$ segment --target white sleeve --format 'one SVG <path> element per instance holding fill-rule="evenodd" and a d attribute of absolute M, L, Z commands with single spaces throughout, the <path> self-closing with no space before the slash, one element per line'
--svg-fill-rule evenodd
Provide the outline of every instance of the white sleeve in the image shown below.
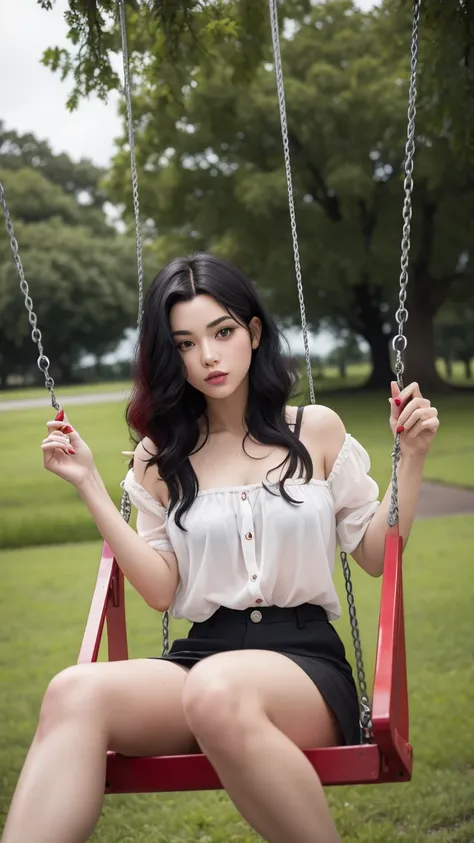
<path fill-rule="evenodd" d="M 167 510 L 134 479 L 133 469 L 130 469 L 121 486 L 128 493 L 131 503 L 137 508 L 137 533 L 142 538 L 153 548 L 158 551 L 175 552 L 170 541 L 167 530 Z"/>
<path fill-rule="evenodd" d="M 334 464 L 333 469 L 328 479 L 334 499 L 338 541 L 342 551 L 350 553 L 356 549 L 362 539 L 369 524 L 379 505 L 378 497 L 379 491 L 377 483 L 369 476 L 370 466 L 370 459 L 368 453 L 358 441 L 347 433 L 344 444 Z"/>

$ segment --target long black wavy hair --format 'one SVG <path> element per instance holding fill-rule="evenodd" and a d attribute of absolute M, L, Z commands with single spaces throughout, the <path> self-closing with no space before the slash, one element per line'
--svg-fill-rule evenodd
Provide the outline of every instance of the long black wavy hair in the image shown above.
<path fill-rule="evenodd" d="M 248 436 L 265 445 L 281 446 L 288 450 L 288 455 L 278 467 L 286 467 L 279 482 L 279 492 L 289 503 L 296 503 L 283 488 L 285 481 L 296 476 L 310 480 L 314 470 L 309 452 L 288 426 L 285 416 L 285 410 L 296 381 L 296 375 L 289 358 L 284 356 L 281 343 L 282 337 L 274 321 L 267 312 L 252 282 L 236 267 L 216 256 L 200 252 L 188 258 L 176 258 L 156 276 L 146 296 L 138 342 L 135 381 L 126 417 L 132 435 L 138 433 L 138 439 L 149 437 L 157 447 L 157 455 L 151 455 L 146 468 L 157 465 L 160 476 L 168 486 L 171 510 L 179 504 L 174 521 L 184 530 L 181 519 L 192 504 L 199 490 L 198 480 L 189 458 L 196 448 L 200 433 L 199 421 L 204 419 L 209 433 L 205 396 L 187 382 L 185 365 L 172 337 L 170 325 L 170 312 L 175 303 L 189 301 L 201 294 L 209 295 L 243 325 L 248 327 L 253 317 L 261 319 L 262 331 L 259 346 L 253 352 L 249 372 L 249 387 L 245 421 L 247 431 L 242 444 L 243 450 Z"/>

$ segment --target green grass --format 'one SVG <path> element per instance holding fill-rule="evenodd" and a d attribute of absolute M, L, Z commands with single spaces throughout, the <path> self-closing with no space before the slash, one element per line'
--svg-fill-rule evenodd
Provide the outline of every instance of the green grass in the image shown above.
<path fill-rule="evenodd" d="M 405 557 L 406 618 L 411 710 L 411 737 L 415 750 L 414 778 L 410 784 L 337 788 L 327 791 L 344 843 L 471 843 L 474 839 L 474 745 L 472 739 L 472 696 L 474 688 L 474 663 L 472 657 L 472 549 L 474 542 L 474 519 L 466 516 L 416 523 Z M 0 555 L 2 637 L 0 641 L 0 816 L 5 812 L 35 728 L 40 701 L 51 676 L 76 660 L 100 553 L 99 542 L 5 551 Z M 224 793 L 107 796 L 103 815 L 93 838 L 94 843 L 255 843 L 258 839 L 241 819 Z M 160 616 L 150 610 L 132 590 L 128 588 L 127 605 L 131 657 L 146 656 L 161 652 Z M 372 674 L 380 583 L 355 570 L 354 583 L 368 674 Z M 172 634 L 176 637 L 185 632 L 186 624 L 172 622 Z M 344 616 L 341 633 L 347 642 L 348 624 Z M 338 578 L 339 593 L 343 595 L 342 577 Z"/>
<path fill-rule="evenodd" d="M 84 384 L 73 386 L 61 387 L 60 383 L 55 385 L 56 396 L 61 404 L 62 399 L 72 396 L 85 395 L 121 391 L 126 395 L 129 391 L 132 384 L 128 381 L 111 381 L 102 383 Z M 33 387 L 27 388 L 11 389 L 0 392 L 0 402 L 4 402 L 48 397 L 48 393 L 45 387 Z"/>
<path fill-rule="evenodd" d="M 49 407 L 0 413 L 0 463 L 3 469 L 0 478 L 0 548 L 92 540 L 97 537 L 97 531 L 74 488 L 43 469 L 40 444 L 46 433 L 46 421 L 53 417 Z M 442 424 L 427 462 L 425 474 L 427 478 L 474 487 L 474 393 L 457 393 L 449 396 L 439 396 L 437 400 Z M 120 482 L 126 472 L 127 460 L 120 453 L 129 447 L 128 433 L 124 419 L 125 400 L 114 403 L 71 407 L 69 418 L 92 448 L 98 467 L 113 498 L 118 503 L 121 495 Z M 388 404 L 386 395 L 357 393 L 341 395 L 331 392 L 318 394 L 318 401 L 326 403 L 340 413 L 348 430 L 362 442 L 371 455 L 373 474 L 383 490 L 388 483 L 390 472 L 391 435 L 388 426 Z"/>

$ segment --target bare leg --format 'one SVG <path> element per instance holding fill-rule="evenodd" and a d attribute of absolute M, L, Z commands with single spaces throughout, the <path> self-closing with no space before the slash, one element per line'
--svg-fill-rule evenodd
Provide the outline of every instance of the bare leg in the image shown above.
<path fill-rule="evenodd" d="M 318 777 L 299 747 L 304 748 L 333 745 L 339 742 L 338 729 L 319 692 L 303 671 L 290 660 L 276 653 L 249 650 L 212 656 L 193 669 L 186 682 L 183 701 L 189 724 L 203 750 L 213 765 L 230 797 L 244 818 L 269 843 L 341 843 Z"/>
<path fill-rule="evenodd" d="M 53 678 L 43 701 L 38 728 L 17 786 L 2 838 L 2 843 L 84 843 L 90 836 L 100 816 L 104 792 L 106 752 L 111 749 L 126 755 L 146 755 L 196 752 L 198 748 L 184 717 L 181 702 L 187 671 L 169 662 L 149 659 L 75 666 Z"/>

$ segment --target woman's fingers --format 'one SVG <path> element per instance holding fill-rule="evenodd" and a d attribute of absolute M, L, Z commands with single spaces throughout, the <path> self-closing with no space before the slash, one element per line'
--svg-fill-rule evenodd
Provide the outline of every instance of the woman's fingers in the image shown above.
<path fill-rule="evenodd" d="M 70 444 L 70 438 L 66 435 L 58 432 L 54 432 L 44 439 L 43 442 L 54 441 L 65 444 Z"/>
<path fill-rule="evenodd" d="M 62 431 L 72 432 L 73 428 L 66 422 L 52 420 L 47 422 L 46 426 L 50 432 L 57 430 Z"/>
<path fill-rule="evenodd" d="M 397 400 L 397 405 L 402 407 L 412 398 L 422 397 L 421 391 L 418 382 L 412 382 L 403 389 L 400 393 Z"/>
<path fill-rule="evenodd" d="M 40 446 L 42 451 L 46 453 L 52 453 L 56 450 L 62 451 L 64 453 L 70 455 L 74 455 L 75 453 L 74 449 L 72 448 L 70 444 L 64 444 L 54 441 L 45 440 Z"/>
<path fill-rule="evenodd" d="M 409 425 L 409 420 L 413 414 L 430 408 L 431 404 L 429 400 L 419 396 L 412 399 L 401 411 L 398 418 L 398 426 L 404 426 L 406 429 Z"/>
<path fill-rule="evenodd" d="M 427 432 L 433 435 L 437 430 L 439 426 L 439 419 L 436 415 L 426 419 L 419 419 L 415 424 L 409 431 L 409 436 L 414 439 L 419 435 Z"/>
<path fill-rule="evenodd" d="M 54 448 L 58 448 L 69 454 L 75 453 L 73 447 L 72 449 L 70 438 L 66 435 L 59 432 L 53 432 L 43 440 L 41 447 L 44 450 L 52 451 Z"/>
<path fill-rule="evenodd" d="M 430 406 L 428 401 L 428 405 L 424 404 L 413 409 L 413 410 L 405 421 L 403 421 L 401 416 L 399 420 L 399 425 L 404 427 L 405 431 L 413 430 L 414 427 L 425 420 L 429 420 L 437 416 L 437 409 Z"/>

